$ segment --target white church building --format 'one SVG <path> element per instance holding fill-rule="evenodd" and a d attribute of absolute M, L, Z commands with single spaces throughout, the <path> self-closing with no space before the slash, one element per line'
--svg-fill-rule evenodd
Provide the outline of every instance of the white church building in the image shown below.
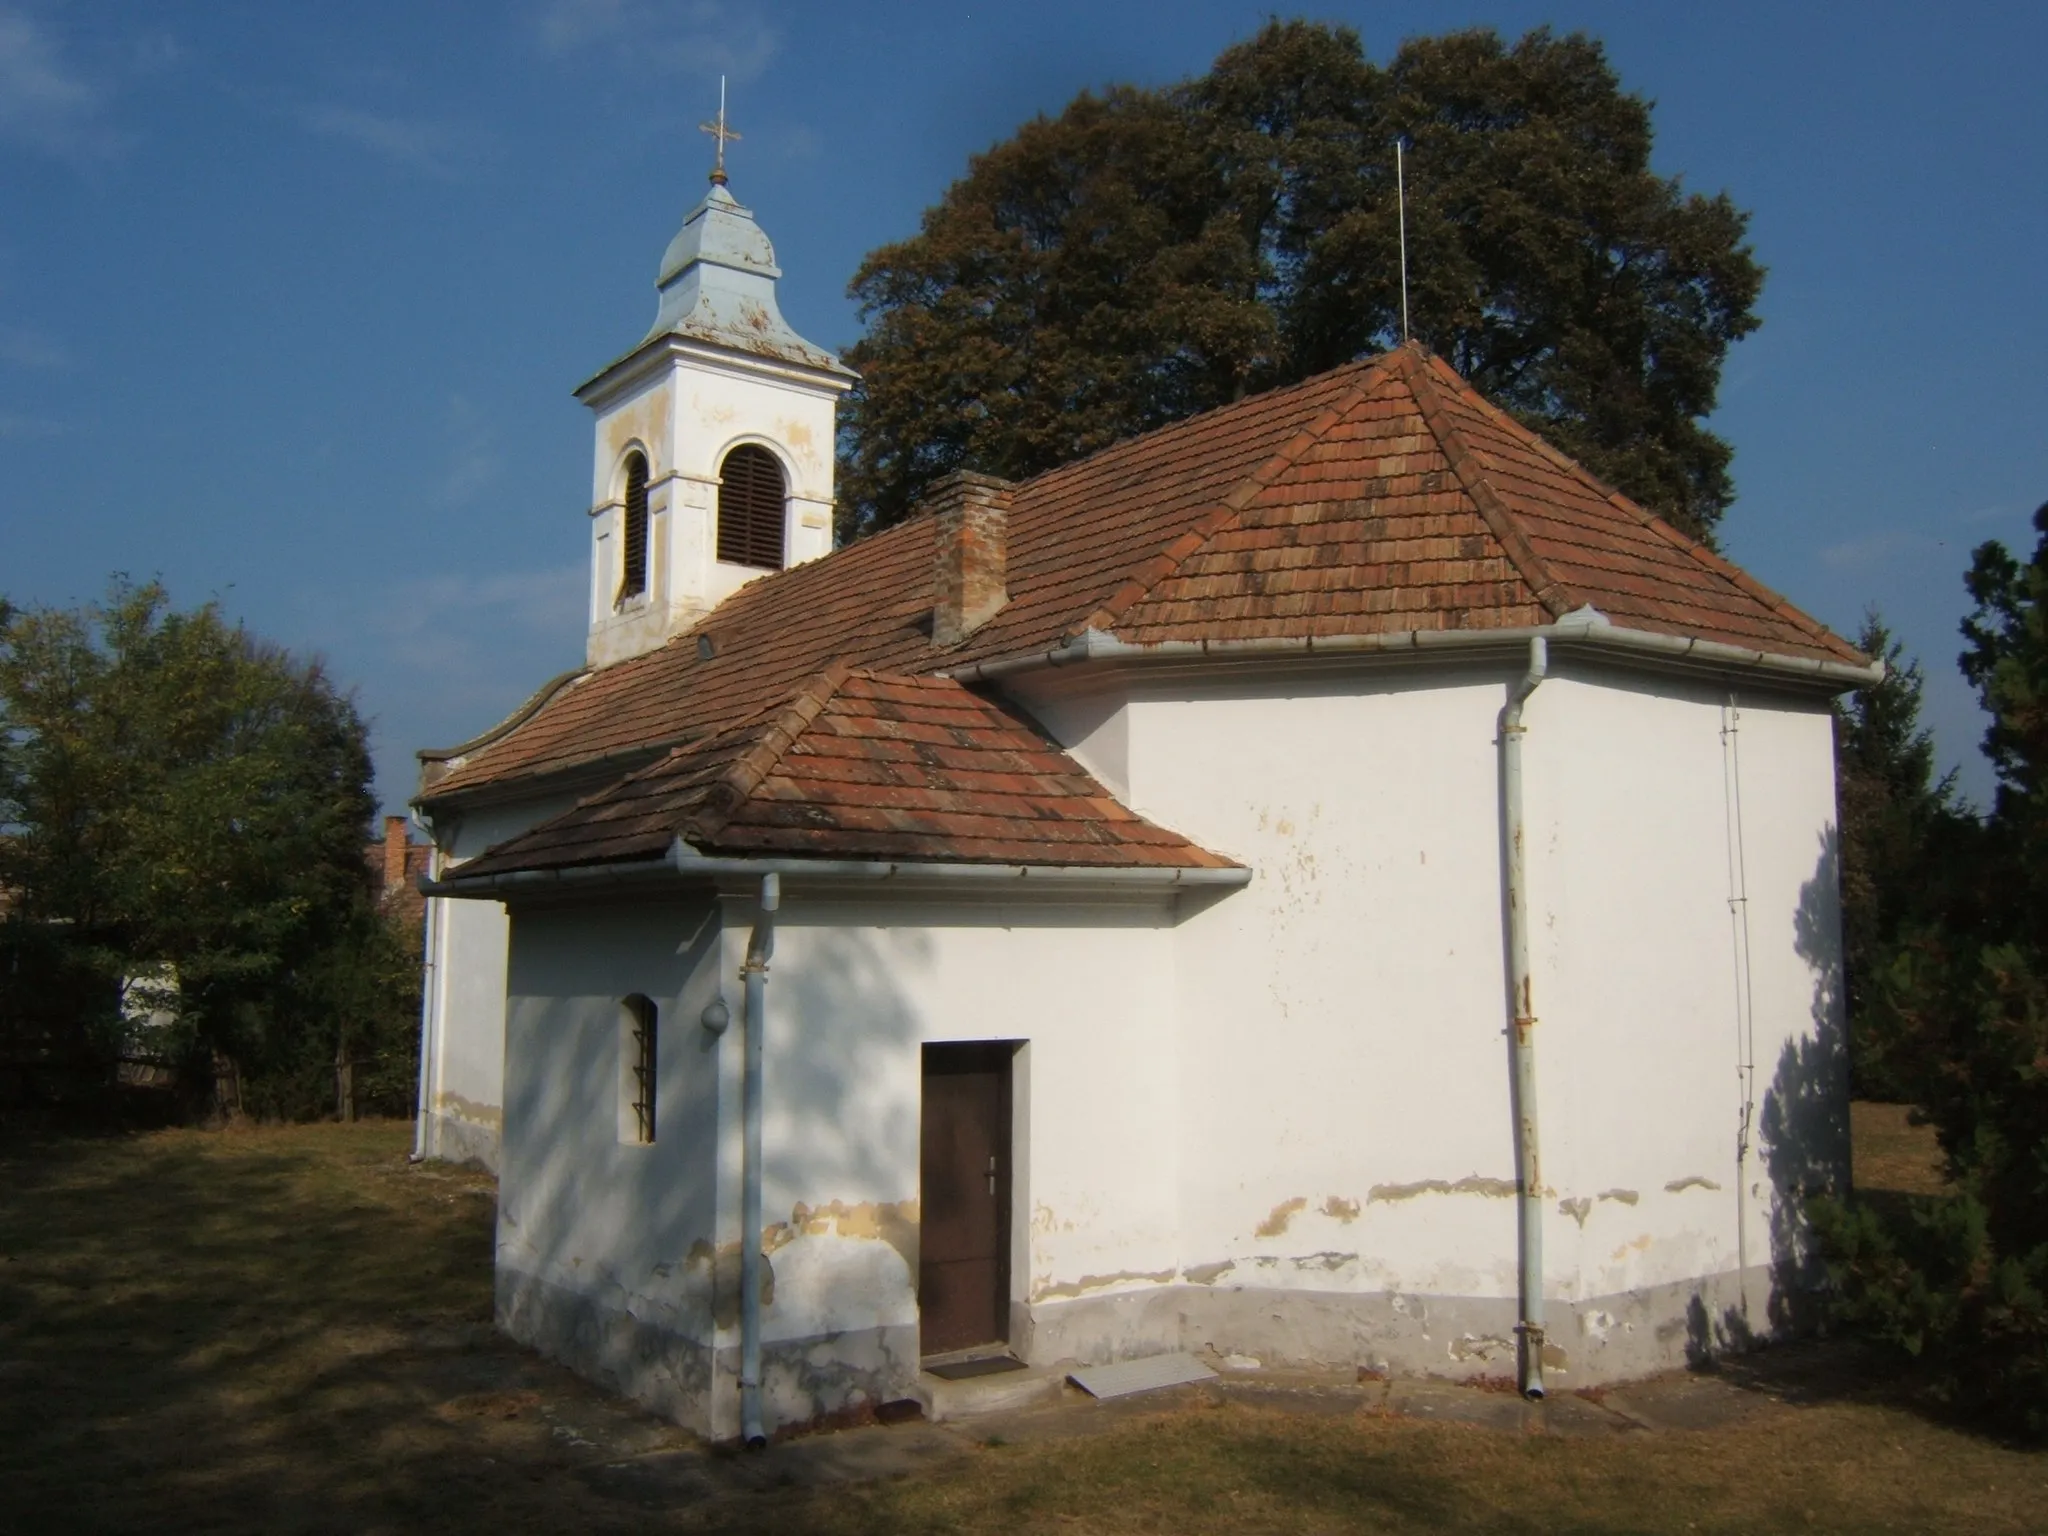
<path fill-rule="evenodd" d="M 933 1354 L 1004 1348 L 1028 1363 L 1095 1363 L 1181 1350 L 1578 1387 L 1645 1373 L 1789 1322 L 1804 1278 L 1798 1201 L 1847 1166 L 1830 699 L 1879 668 L 1761 584 L 1585 473 L 1413 344 L 1167 427 L 1020 483 L 956 474 L 905 524 L 832 548 L 834 410 L 852 375 L 782 320 L 771 244 L 718 177 L 664 257 L 654 329 L 577 392 L 594 413 L 588 663 L 461 748 L 424 754 L 418 813 L 436 840 L 419 1140 L 425 1155 L 482 1161 L 499 1171 L 496 1312 L 508 1333 L 715 1439 L 734 1439 L 910 1395 Z"/>

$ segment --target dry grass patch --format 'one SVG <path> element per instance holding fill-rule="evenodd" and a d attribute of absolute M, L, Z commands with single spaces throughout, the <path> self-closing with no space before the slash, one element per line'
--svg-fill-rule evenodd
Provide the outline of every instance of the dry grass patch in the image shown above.
<path fill-rule="evenodd" d="M 0 1529 L 7 1532 L 812 1531 L 853 1536 L 968 1530 L 1035 1532 L 2022 1532 L 2048 1527 L 2048 1459 L 1934 1424 L 1865 1385 L 1821 1392 L 1809 1406 L 1770 1401 L 1726 1429 L 1564 1438 L 1359 1414 L 1315 1416 L 1218 1399 L 1148 1416 L 1076 1418 L 1073 1436 L 1028 1444 L 984 1446 L 965 1435 L 923 1475 L 886 1483 L 748 1493 L 721 1457 L 701 1455 L 681 1434 L 490 1336 L 491 1182 L 477 1174 L 405 1163 L 408 1127 L 370 1124 L 52 1142 L 0 1151 Z M 794 1448 L 747 1463 L 754 1480 L 772 1482 Z M 861 1433 L 930 1435 L 921 1427 Z"/>
<path fill-rule="evenodd" d="M 1389 1418 L 1327 1418 L 1221 1403 L 1141 1421 L 1088 1441 L 986 1449 L 934 1478 L 787 1498 L 766 1522 L 760 1509 L 706 1509 L 686 1528 L 725 1531 L 772 1529 L 863 1536 L 888 1532 L 1308 1533 L 1312 1532 L 1555 1533 L 1827 1531 L 2020 1533 L 2042 1531 L 2048 1462 L 1930 1425 L 1891 1408 L 1866 1404 L 1777 1409 L 1728 1430 L 1571 1439 Z"/>
<path fill-rule="evenodd" d="M 1914 1196 L 1940 1195 L 1948 1191 L 1941 1152 L 1932 1126 L 1912 1124 L 1910 1105 L 1858 1101 L 1852 1104 L 1853 1172 L 1857 1191 Z"/>

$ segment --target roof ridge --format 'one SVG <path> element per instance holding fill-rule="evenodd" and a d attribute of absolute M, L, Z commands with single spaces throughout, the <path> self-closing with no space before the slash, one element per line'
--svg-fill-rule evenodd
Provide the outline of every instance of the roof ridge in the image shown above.
<path fill-rule="evenodd" d="M 805 680 L 782 704 L 764 712 L 754 741 L 720 768 L 696 809 L 683 818 L 682 834 L 688 842 L 715 836 L 768 776 L 791 746 L 812 724 L 854 669 L 843 659 L 838 658 Z"/>
<path fill-rule="evenodd" d="M 1253 499 L 1299 461 L 1302 455 L 1355 409 L 1388 374 L 1385 366 L 1393 354 L 1385 354 L 1373 359 L 1336 399 L 1278 450 L 1226 492 L 1217 505 L 1134 570 L 1108 599 L 1079 624 L 1068 627 L 1069 638 L 1091 629 L 1107 632 L 1132 608 L 1213 537 L 1237 521 Z"/>
<path fill-rule="evenodd" d="M 1449 418 L 1430 372 L 1436 360 L 1411 342 L 1388 355 L 1398 359 L 1401 373 L 1431 434 L 1435 437 L 1451 469 L 1541 607 L 1554 619 L 1584 605 L 1541 559 L 1517 523 L 1511 510 L 1486 478 L 1469 445 Z"/>
<path fill-rule="evenodd" d="M 1634 501 L 1500 407 L 1488 403 L 1466 380 L 1459 379 L 1460 392 L 1486 409 L 1558 467 L 1578 479 L 1600 497 L 1765 606 L 1771 612 L 1824 643 L 1840 648 L 1842 643 L 1839 636 L 1701 540 L 1694 539 L 1651 510 Z"/>

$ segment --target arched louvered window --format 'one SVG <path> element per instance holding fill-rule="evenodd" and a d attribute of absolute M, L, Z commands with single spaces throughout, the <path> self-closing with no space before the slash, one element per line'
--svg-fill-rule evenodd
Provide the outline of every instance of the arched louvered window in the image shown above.
<path fill-rule="evenodd" d="M 621 599 L 646 593 L 649 531 L 648 490 L 648 465 L 644 456 L 636 451 L 627 458 L 623 525 Z"/>
<path fill-rule="evenodd" d="M 755 444 L 737 446 L 727 455 L 721 467 L 718 502 L 717 560 L 765 569 L 780 569 L 784 563 L 785 484 L 780 464 L 771 452 Z"/>

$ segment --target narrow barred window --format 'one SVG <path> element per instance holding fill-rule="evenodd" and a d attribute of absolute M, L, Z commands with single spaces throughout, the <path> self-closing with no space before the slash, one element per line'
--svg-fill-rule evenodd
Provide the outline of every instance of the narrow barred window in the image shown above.
<path fill-rule="evenodd" d="M 622 1139 L 653 1145 L 656 1136 L 658 1009 L 646 996 L 634 995 L 623 1000 L 621 1026 L 621 1097 L 626 1101 L 620 1118 Z"/>
<path fill-rule="evenodd" d="M 773 454 L 758 445 L 746 444 L 732 450 L 721 465 L 718 498 L 717 560 L 765 569 L 780 569 L 784 563 L 784 532 L 786 492 L 781 466 Z"/>
<path fill-rule="evenodd" d="M 622 550 L 623 573 L 620 591 L 621 599 L 642 594 L 647 590 L 647 553 L 649 526 L 647 460 L 636 451 L 627 459 Z"/>

